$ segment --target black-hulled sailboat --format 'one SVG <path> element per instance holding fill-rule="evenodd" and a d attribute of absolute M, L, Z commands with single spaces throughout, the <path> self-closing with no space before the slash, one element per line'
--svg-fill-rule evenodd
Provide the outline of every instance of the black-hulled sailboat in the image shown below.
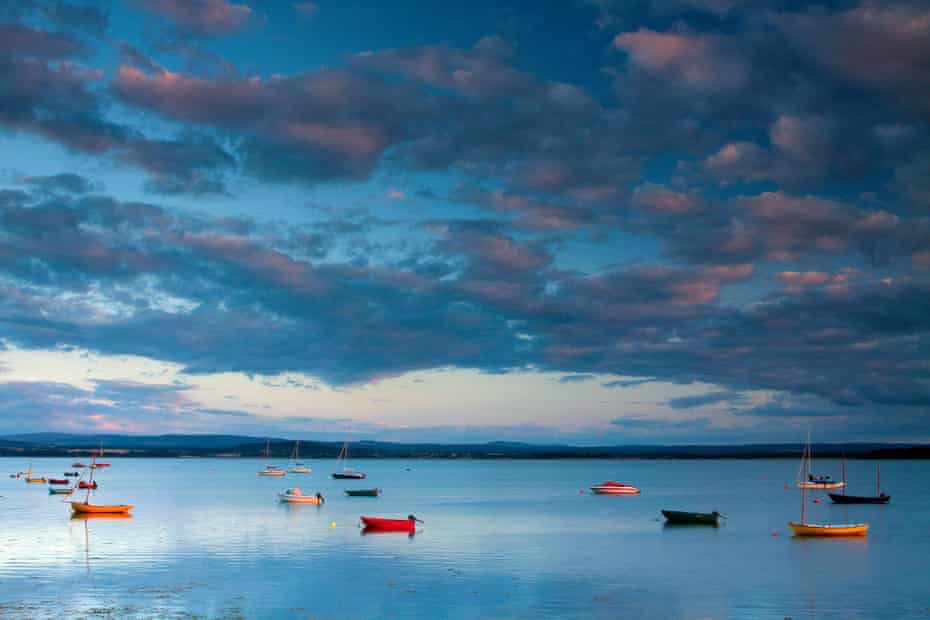
<path fill-rule="evenodd" d="M 867 496 L 849 495 L 845 493 L 845 489 L 843 494 L 833 493 L 828 494 L 833 502 L 837 504 L 887 504 L 890 500 L 891 496 L 881 492 L 880 479 L 880 463 L 877 466 L 877 495 L 873 496 Z M 845 479 L 845 461 L 844 463 L 844 481 Z"/>

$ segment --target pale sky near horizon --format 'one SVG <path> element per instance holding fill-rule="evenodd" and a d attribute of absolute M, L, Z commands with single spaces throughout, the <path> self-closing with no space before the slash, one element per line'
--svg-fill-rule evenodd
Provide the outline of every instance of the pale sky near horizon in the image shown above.
<path fill-rule="evenodd" d="M 811 424 L 820 441 L 930 440 L 930 42 L 930 7 L 914 2 L 743 3 L 714 0 L 435 3 L 263 2 L 244 0 L 30 0 L 0 7 L 0 433 L 35 431 L 156 433 L 191 432 L 424 441 L 508 440 L 586 444 L 779 442 L 800 440 Z"/>

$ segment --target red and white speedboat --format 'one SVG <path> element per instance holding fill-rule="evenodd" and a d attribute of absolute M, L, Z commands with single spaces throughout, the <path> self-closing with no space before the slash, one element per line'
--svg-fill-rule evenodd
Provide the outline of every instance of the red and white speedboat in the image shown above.
<path fill-rule="evenodd" d="M 620 483 L 613 481 L 607 481 L 599 485 L 592 486 L 590 490 L 596 494 L 625 495 L 633 495 L 641 493 L 640 489 L 632 485 Z"/>

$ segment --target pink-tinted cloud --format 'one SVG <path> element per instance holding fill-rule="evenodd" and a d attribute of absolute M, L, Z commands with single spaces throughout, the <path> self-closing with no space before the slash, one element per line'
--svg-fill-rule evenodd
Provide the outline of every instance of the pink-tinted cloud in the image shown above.
<path fill-rule="evenodd" d="M 218 35 L 227 34 L 240 29 L 246 24 L 252 13 L 252 9 L 242 4 L 234 4 L 225 0 L 141 0 L 143 5 L 149 10 L 169 19 L 182 29 L 201 34 L 210 35 Z"/>
<path fill-rule="evenodd" d="M 637 31 L 620 33 L 614 39 L 614 46 L 626 52 L 634 65 L 648 72 L 699 90 L 712 91 L 733 91 L 745 84 L 748 76 L 748 68 L 737 54 L 724 48 L 721 38 L 715 36 L 685 33 L 659 32 L 646 28 L 641 28 Z"/>

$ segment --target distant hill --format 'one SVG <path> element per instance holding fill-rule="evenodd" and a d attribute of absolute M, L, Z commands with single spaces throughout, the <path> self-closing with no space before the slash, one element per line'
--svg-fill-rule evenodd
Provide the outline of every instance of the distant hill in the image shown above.
<path fill-rule="evenodd" d="M 465 458 L 482 459 L 497 458 L 536 459 L 590 458 L 594 459 L 657 458 L 702 459 L 715 458 L 799 458 L 803 444 L 691 445 L 577 446 L 555 445 L 540 445 L 512 442 L 493 442 L 481 444 L 400 443 L 371 441 L 359 441 L 350 443 L 350 452 L 353 458 Z M 107 452 L 139 457 L 260 457 L 265 449 L 266 438 L 231 435 L 92 435 L 49 433 L 33 433 L 0 436 L 0 455 L 60 456 L 71 454 L 89 453 L 102 443 Z M 855 443 L 851 444 L 814 444 L 813 449 L 818 457 L 837 457 L 843 454 L 851 458 L 901 458 L 930 459 L 930 444 Z M 333 458 L 338 455 L 342 442 L 301 441 L 301 456 L 305 458 Z M 285 458 L 291 454 L 294 443 L 293 439 L 274 438 L 270 440 L 270 453 L 276 458 Z"/>

